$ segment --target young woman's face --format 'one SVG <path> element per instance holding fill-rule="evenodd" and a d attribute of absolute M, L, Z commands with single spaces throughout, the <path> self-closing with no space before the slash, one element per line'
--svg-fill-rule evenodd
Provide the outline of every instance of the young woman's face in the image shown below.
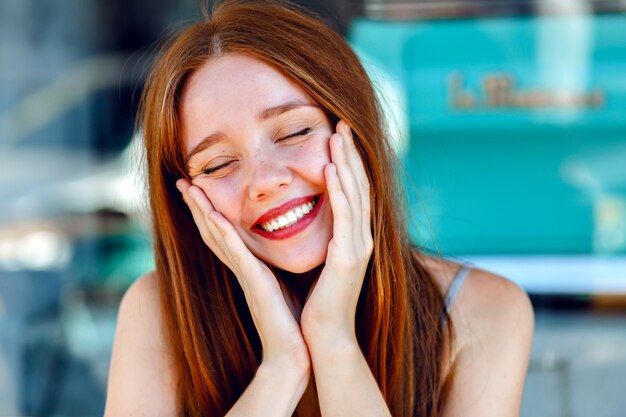
<path fill-rule="evenodd" d="M 295 273 L 306 272 L 324 262 L 332 232 L 333 219 L 323 172 L 324 166 L 330 162 L 329 138 L 335 130 L 322 108 L 300 88 L 271 66 L 255 59 L 241 54 L 227 54 L 211 60 L 190 77 L 183 92 L 180 120 L 184 152 L 188 159 L 187 168 L 194 184 L 202 188 L 215 208 L 233 225 L 246 245 L 255 256 L 273 266 Z"/>

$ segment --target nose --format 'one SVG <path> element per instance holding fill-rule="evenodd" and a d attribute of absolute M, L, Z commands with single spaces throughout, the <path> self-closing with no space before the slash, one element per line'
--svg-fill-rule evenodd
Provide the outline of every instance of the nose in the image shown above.
<path fill-rule="evenodd" d="M 254 159 L 249 175 L 249 184 L 248 188 L 249 198 L 253 200 L 261 200 L 276 193 L 292 182 L 292 174 L 290 170 L 281 160 L 276 158 L 275 155 L 257 155 Z"/>

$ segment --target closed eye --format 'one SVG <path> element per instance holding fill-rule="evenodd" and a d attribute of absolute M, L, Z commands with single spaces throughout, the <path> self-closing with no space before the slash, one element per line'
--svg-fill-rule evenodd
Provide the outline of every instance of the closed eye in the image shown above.
<path fill-rule="evenodd" d="M 303 136 L 304 136 L 310 133 L 311 132 L 311 128 L 307 127 L 299 131 L 279 139 L 279 141 L 289 139 L 294 137 Z"/>
<path fill-rule="evenodd" d="M 203 169 L 203 173 L 207 175 L 217 171 L 230 165 L 233 161 L 229 161 L 229 162 L 223 164 L 215 167 L 208 167 Z"/>

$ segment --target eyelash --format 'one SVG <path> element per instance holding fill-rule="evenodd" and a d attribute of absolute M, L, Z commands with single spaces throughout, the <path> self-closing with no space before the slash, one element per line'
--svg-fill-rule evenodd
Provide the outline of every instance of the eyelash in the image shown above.
<path fill-rule="evenodd" d="M 301 136 L 305 136 L 311 132 L 311 128 L 307 127 L 297 132 L 284 137 L 277 140 L 277 142 L 281 142 L 295 137 Z M 217 171 L 230 165 L 234 161 L 230 161 L 226 163 L 212 168 L 208 168 L 208 167 L 203 169 L 203 174 L 208 175 Z"/>
<path fill-rule="evenodd" d="M 307 127 L 303 129 L 302 130 L 287 136 L 279 139 L 278 142 L 289 139 L 293 137 L 302 136 L 309 134 L 311 130 L 311 128 Z"/>
<path fill-rule="evenodd" d="M 216 167 L 211 168 L 207 168 L 203 169 L 203 174 L 209 175 L 210 174 L 214 172 L 231 164 L 232 162 L 231 160 L 230 162 L 220 165 Z"/>

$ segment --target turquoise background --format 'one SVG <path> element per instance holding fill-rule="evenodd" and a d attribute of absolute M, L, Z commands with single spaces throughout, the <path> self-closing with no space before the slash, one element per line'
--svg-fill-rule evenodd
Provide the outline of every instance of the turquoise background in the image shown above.
<path fill-rule="evenodd" d="M 626 253 L 626 98 L 626 15 L 595 15 L 399 22 L 359 19 L 354 22 L 349 37 L 350 43 L 405 94 L 409 138 L 408 151 L 401 158 L 416 189 L 407 186 L 407 197 L 411 207 L 411 233 L 417 242 L 448 254 L 552 254 Z M 481 108 L 462 110 L 451 107 L 449 95 L 450 77 L 462 73 L 464 90 L 483 100 L 482 80 L 485 75 L 505 73 L 515 81 L 517 92 L 539 91 L 584 94 L 602 90 L 605 102 L 600 108 Z"/>

